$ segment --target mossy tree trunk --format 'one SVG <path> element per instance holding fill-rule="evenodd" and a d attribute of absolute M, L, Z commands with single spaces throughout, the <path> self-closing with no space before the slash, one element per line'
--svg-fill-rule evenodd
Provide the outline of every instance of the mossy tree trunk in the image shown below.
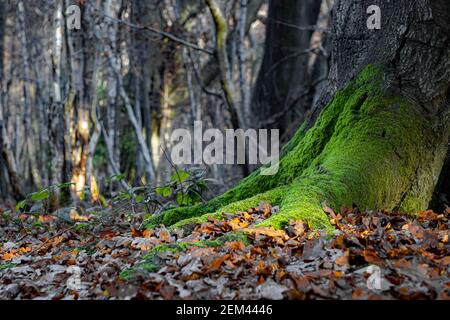
<path fill-rule="evenodd" d="M 281 211 L 262 224 L 279 227 L 291 219 L 303 219 L 314 227 L 329 227 L 328 219 L 322 208 L 324 202 L 336 209 L 342 206 L 356 206 L 363 210 L 396 210 L 406 213 L 414 213 L 427 208 L 439 179 L 448 150 L 449 128 L 450 45 L 449 38 L 450 24 L 444 13 L 450 11 L 450 2 L 418 0 L 379 1 L 382 17 L 381 30 L 369 30 L 366 23 L 368 7 L 373 4 L 373 0 L 351 1 L 344 0 L 336 2 L 332 27 L 333 39 L 330 84 L 323 96 L 324 106 L 312 126 L 304 125 L 285 147 L 278 173 L 269 177 L 261 175 L 256 171 L 233 188 L 205 205 L 172 210 L 152 219 L 150 225 L 160 223 L 177 226 L 201 222 L 208 214 L 244 210 L 264 200 L 280 205 Z"/>

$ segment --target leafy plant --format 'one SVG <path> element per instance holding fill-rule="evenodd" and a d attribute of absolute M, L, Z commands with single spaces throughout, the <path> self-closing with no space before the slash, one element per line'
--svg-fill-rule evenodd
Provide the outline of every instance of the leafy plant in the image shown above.
<path fill-rule="evenodd" d="M 128 203 L 133 213 L 136 213 L 138 207 L 144 207 L 147 214 L 151 215 L 159 213 L 169 208 L 174 207 L 189 206 L 201 202 L 205 200 L 203 194 L 208 188 L 209 179 L 204 178 L 205 171 L 198 168 L 180 169 L 175 168 L 174 172 L 167 183 L 157 186 L 143 185 L 145 186 L 134 187 L 127 190 L 118 192 L 111 200 L 115 203 Z M 116 178 L 124 176 L 117 175 Z"/>
<path fill-rule="evenodd" d="M 27 211 L 28 213 L 37 214 L 41 213 L 48 214 L 50 205 L 50 200 L 57 192 L 70 187 L 75 183 L 69 182 L 59 184 L 50 186 L 42 189 L 36 192 L 28 194 L 25 199 L 17 203 L 16 210 L 23 212 Z"/>

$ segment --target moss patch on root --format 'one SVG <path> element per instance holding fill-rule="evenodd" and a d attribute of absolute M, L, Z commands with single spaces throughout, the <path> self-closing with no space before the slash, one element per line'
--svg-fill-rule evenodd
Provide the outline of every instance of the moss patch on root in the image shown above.
<path fill-rule="evenodd" d="M 192 206 L 176 208 L 167 210 L 160 214 L 151 217 L 145 221 L 146 228 L 152 228 L 162 224 L 168 226 L 172 225 L 179 221 L 199 216 L 208 212 L 214 212 L 215 208 L 209 204 L 203 205 L 197 205 Z"/>
<path fill-rule="evenodd" d="M 207 221 L 209 217 L 220 219 L 222 213 L 235 213 L 241 211 L 245 211 L 251 208 L 258 206 L 261 202 L 265 202 L 269 203 L 274 206 L 281 204 L 281 202 L 288 189 L 288 186 L 283 186 L 271 190 L 243 200 L 234 202 L 219 209 L 212 213 L 204 214 L 200 216 L 188 219 L 182 220 L 175 224 L 170 227 L 170 230 L 177 229 L 182 229 L 186 227 L 197 225 L 203 223 Z"/>
<path fill-rule="evenodd" d="M 227 242 L 240 241 L 246 245 L 250 244 L 246 234 L 241 232 L 232 232 L 211 240 L 206 240 L 187 242 L 177 242 L 169 244 L 164 244 L 158 245 L 145 254 L 142 261 L 135 266 L 124 270 L 120 274 L 120 279 L 127 281 L 134 279 L 139 272 L 157 272 L 163 265 L 162 260 L 157 256 L 161 253 L 168 252 L 184 252 L 193 247 L 203 248 L 210 247 L 218 247 L 223 245 Z"/>

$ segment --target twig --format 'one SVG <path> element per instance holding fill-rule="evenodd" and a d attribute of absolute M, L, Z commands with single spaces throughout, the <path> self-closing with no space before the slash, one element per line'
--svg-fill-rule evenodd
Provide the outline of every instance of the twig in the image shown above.
<path fill-rule="evenodd" d="M 205 94 L 213 96 L 222 100 L 223 98 L 223 96 L 221 94 L 208 90 L 205 85 L 202 81 L 201 77 L 197 68 L 196 67 L 195 62 L 190 51 L 191 50 L 187 50 L 189 59 L 190 59 L 194 73 L 196 79 L 202 90 Z"/>
<path fill-rule="evenodd" d="M 102 13 L 99 13 L 107 18 L 135 29 L 140 30 L 146 30 L 159 35 L 163 36 L 163 37 L 180 44 L 193 49 L 213 56 L 214 52 L 211 50 L 203 48 L 186 40 L 180 38 L 172 34 L 149 26 L 143 26 L 132 23 L 119 19 L 112 17 Z"/>
<path fill-rule="evenodd" d="M 175 165 L 167 154 L 166 150 L 161 144 L 160 147 L 161 148 L 166 159 L 175 171 L 176 174 L 178 178 L 178 180 L 180 184 L 181 193 L 182 195 L 181 204 L 183 204 L 184 200 L 184 191 L 182 182 L 177 168 L 176 165 Z"/>

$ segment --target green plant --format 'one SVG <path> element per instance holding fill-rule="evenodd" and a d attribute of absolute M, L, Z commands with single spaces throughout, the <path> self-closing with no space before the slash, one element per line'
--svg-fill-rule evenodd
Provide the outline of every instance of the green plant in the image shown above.
<path fill-rule="evenodd" d="M 167 209 L 194 205 L 205 201 L 204 194 L 208 187 L 208 183 L 210 180 L 205 178 L 205 171 L 198 168 L 178 169 L 174 167 L 174 172 L 167 183 L 156 186 L 147 185 L 130 188 L 119 192 L 110 200 L 117 205 L 125 204 L 131 208 L 133 215 L 143 207 L 148 216 L 153 216 Z M 115 175 L 109 179 L 119 181 L 124 178 L 124 175 Z"/>
<path fill-rule="evenodd" d="M 17 211 L 25 212 L 33 214 L 48 214 L 50 209 L 50 203 L 52 198 L 60 191 L 75 184 L 71 182 L 69 182 L 59 184 L 50 186 L 42 189 L 36 192 L 28 194 L 23 200 L 17 203 L 16 208 Z"/>

